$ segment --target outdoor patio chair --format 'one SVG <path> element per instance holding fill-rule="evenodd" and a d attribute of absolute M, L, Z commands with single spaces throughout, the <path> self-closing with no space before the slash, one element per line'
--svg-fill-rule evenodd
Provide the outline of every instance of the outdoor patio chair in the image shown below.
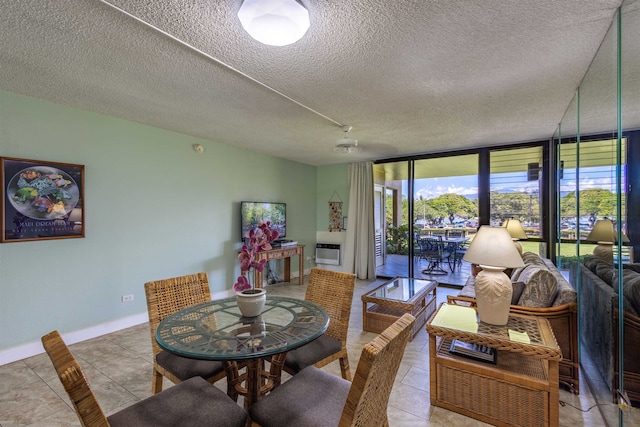
<path fill-rule="evenodd" d="M 107 417 L 98 402 L 79 364 L 58 332 L 53 331 L 42 337 L 42 343 L 56 370 L 57 374 L 71 401 L 81 424 L 86 427 L 130 426 L 145 427 L 160 427 L 164 426 L 179 427 L 183 426 L 240 427 L 245 425 L 247 414 L 224 393 L 200 377 L 196 377 L 180 383 L 163 392 L 151 396 Z"/>
<path fill-rule="evenodd" d="M 157 343 L 155 339 L 155 333 L 159 324 L 163 319 L 181 309 L 211 300 L 209 284 L 206 273 L 202 272 L 183 276 L 148 282 L 144 285 L 148 311 L 151 340 L 154 355 L 153 364 L 152 393 L 155 394 L 161 391 L 163 386 L 163 377 L 167 378 L 175 384 L 193 377 L 199 376 L 212 383 L 226 377 L 225 365 L 219 361 L 198 360 L 179 356 L 163 350 Z M 236 399 L 235 384 L 228 384 L 229 395 Z M 237 366 L 232 364 L 233 369 L 237 369 Z M 237 374 L 232 377 L 237 378 Z"/>
<path fill-rule="evenodd" d="M 444 242 L 442 236 L 428 236 L 420 239 L 421 251 L 421 257 L 429 263 L 427 268 L 422 271 L 423 274 L 442 275 L 447 273 L 443 268 L 443 263 L 448 262 L 451 254 L 447 249 L 447 247 Z"/>
<path fill-rule="evenodd" d="M 312 268 L 306 293 L 305 299 L 319 305 L 328 313 L 330 320 L 328 328 L 321 337 L 287 353 L 283 368 L 285 372 L 294 375 L 311 364 L 319 368 L 339 359 L 342 377 L 347 380 L 351 380 L 351 376 L 346 345 L 348 328 L 355 283 L 355 274 L 338 272 L 317 268 Z"/>
<path fill-rule="evenodd" d="M 265 427 L 303 426 L 308 427 L 359 426 L 388 426 L 387 409 L 390 393 L 412 329 L 415 319 L 411 314 L 405 314 L 363 348 L 355 374 L 353 383 L 312 366 L 305 368 L 250 408 L 249 413 L 253 422 Z"/>

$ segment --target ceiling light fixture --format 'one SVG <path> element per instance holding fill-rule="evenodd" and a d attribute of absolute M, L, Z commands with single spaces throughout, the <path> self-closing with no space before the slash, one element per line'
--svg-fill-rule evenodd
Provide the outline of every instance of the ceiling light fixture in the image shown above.
<path fill-rule="evenodd" d="M 347 125 L 343 125 L 342 129 L 344 133 L 344 136 L 336 141 L 336 146 L 333 150 L 337 152 L 347 153 L 351 153 L 353 149 L 357 148 L 358 143 L 357 139 L 350 138 L 346 135 L 351 131 L 352 127 Z"/>
<path fill-rule="evenodd" d="M 266 45 L 283 46 L 294 43 L 303 37 L 310 25 L 308 11 L 301 3 L 295 0 L 244 0 L 237 14 L 242 26 L 252 38 Z"/>
<path fill-rule="evenodd" d="M 175 36 L 119 7 L 112 4 L 105 0 L 98 0 L 98 1 L 114 10 L 119 12 L 141 24 L 170 39 L 176 42 L 182 46 L 235 73 L 272 92 L 281 97 L 338 126 L 343 126 L 340 122 L 308 106 L 278 90 L 273 87 L 266 84 L 225 62 Z"/>

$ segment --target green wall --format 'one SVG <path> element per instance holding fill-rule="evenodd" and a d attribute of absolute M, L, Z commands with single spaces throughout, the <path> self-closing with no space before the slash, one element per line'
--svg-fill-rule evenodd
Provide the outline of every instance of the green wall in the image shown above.
<path fill-rule="evenodd" d="M 279 201 L 287 203 L 288 236 L 311 248 L 315 247 L 316 234 L 317 168 L 131 122 L 68 107 L 37 99 L 0 91 L 0 156 L 85 164 L 85 206 L 86 238 L 0 244 L 0 365 L 3 350 L 38 342 L 41 335 L 55 329 L 65 332 L 94 328 L 123 319 L 147 316 L 143 285 L 146 281 L 203 271 L 208 273 L 212 294 L 223 293 L 230 289 L 239 271 L 236 255 L 240 242 L 239 205 L 240 200 Z M 121 295 L 134 294 L 134 302 L 121 303 Z M 195 144 L 202 144 L 206 151 L 200 155 L 191 148 Z"/>
<path fill-rule="evenodd" d="M 348 164 L 341 164 L 339 165 L 319 167 L 317 173 L 317 227 L 318 231 L 328 231 L 329 223 L 329 201 L 338 201 L 341 199 L 343 203 L 342 215 L 347 217 L 349 204 L 348 177 Z"/>

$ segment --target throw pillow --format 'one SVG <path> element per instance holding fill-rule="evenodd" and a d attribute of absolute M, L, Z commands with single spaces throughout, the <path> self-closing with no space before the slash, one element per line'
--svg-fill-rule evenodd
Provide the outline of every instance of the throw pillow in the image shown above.
<path fill-rule="evenodd" d="M 513 282 L 512 284 L 513 288 L 513 292 L 512 296 L 511 305 L 516 305 L 518 302 L 520 298 L 525 287 L 525 283 L 523 282 Z"/>
<path fill-rule="evenodd" d="M 527 265 L 535 264 L 536 265 L 544 265 L 545 263 L 543 259 L 537 254 L 532 252 L 526 252 L 522 254 L 522 256 L 523 262 Z"/>
<path fill-rule="evenodd" d="M 514 268 L 510 277 L 510 278 L 513 284 L 514 283 L 518 281 L 519 277 L 522 272 L 526 267 L 526 264 L 525 267 Z"/>
<path fill-rule="evenodd" d="M 554 301 L 558 286 L 557 279 L 546 267 L 538 265 L 528 265 L 519 276 L 519 281 L 523 282 L 526 284 L 517 305 L 533 307 L 549 307 Z"/>

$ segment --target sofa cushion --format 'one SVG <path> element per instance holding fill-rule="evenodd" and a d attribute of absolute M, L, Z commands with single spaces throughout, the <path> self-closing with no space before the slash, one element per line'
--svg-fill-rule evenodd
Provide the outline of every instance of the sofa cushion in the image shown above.
<path fill-rule="evenodd" d="M 469 276 L 464 286 L 458 294 L 458 296 L 471 298 L 475 299 L 475 276 Z M 523 282 L 512 282 L 513 290 L 511 304 L 516 306 L 524 289 L 525 285 Z"/>
<path fill-rule="evenodd" d="M 597 263 L 592 271 L 603 281 L 610 286 L 612 286 L 614 279 L 615 273 L 615 269 L 613 269 L 611 264 L 605 263 Z"/>
<path fill-rule="evenodd" d="M 623 269 L 627 269 L 640 273 L 640 263 L 632 263 L 628 264 L 623 264 Z"/>
<path fill-rule="evenodd" d="M 577 303 L 577 293 L 575 290 L 551 260 L 545 258 L 545 264 L 550 272 L 553 274 L 557 281 L 558 286 L 556 296 L 551 306 L 558 306 L 563 305 L 569 303 Z"/>
<path fill-rule="evenodd" d="M 519 300 L 518 305 L 533 307 L 549 307 L 553 302 L 557 293 L 558 285 L 556 277 L 549 271 L 545 265 L 528 265 L 519 276 L 518 280 L 525 283 L 525 287 Z"/>
<path fill-rule="evenodd" d="M 525 287 L 525 283 L 523 282 L 514 282 L 512 283 L 513 289 L 513 291 L 511 303 L 513 305 L 517 305 L 520 298 Z"/>
<path fill-rule="evenodd" d="M 638 314 L 635 310 L 628 298 L 624 298 L 623 303 L 623 309 L 625 313 L 625 315 L 629 313 L 638 316 Z M 618 296 L 617 294 L 614 294 L 612 298 L 612 306 L 616 308 L 617 308 L 619 303 Z"/>
<path fill-rule="evenodd" d="M 523 270 L 529 265 L 545 265 L 545 261 L 537 254 L 532 252 L 526 252 L 522 254 L 522 258 L 525 265 L 523 267 L 515 268 L 512 271 L 510 277 L 512 282 L 520 281 L 519 277 Z"/>
<path fill-rule="evenodd" d="M 587 255 L 584 259 L 583 264 L 590 270 L 594 273 L 596 273 L 596 269 L 598 266 L 605 267 L 611 267 L 611 263 L 608 262 L 600 258 L 591 255 Z"/>
<path fill-rule="evenodd" d="M 632 275 L 623 275 L 623 294 L 625 298 L 625 302 L 628 301 L 635 311 L 636 313 L 640 313 L 640 274 L 636 273 Z M 631 276 L 628 278 L 624 276 Z"/>
<path fill-rule="evenodd" d="M 512 273 L 510 276 L 510 280 L 513 282 L 517 282 L 519 278 L 520 275 L 526 266 L 526 265 L 523 267 L 514 268 L 512 271 Z"/>

